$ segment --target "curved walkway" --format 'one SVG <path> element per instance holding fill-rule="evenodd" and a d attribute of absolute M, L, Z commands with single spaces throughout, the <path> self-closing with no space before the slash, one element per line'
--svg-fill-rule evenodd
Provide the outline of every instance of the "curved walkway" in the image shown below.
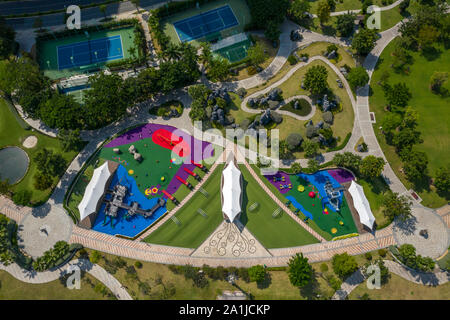
<path fill-rule="evenodd" d="M 101 282 L 120 300 L 132 300 L 132 298 L 116 278 L 115 278 L 99 265 L 93 264 L 88 259 L 77 259 L 71 261 L 62 267 L 55 270 L 40 272 L 30 271 L 23 269 L 14 263 L 6 266 L 0 263 L 0 269 L 5 271 L 12 275 L 16 279 L 26 283 L 39 284 L 51 282 L 61 278 L 63 276 L 68 272 L 69 268 L 75 267 L 79 267 L 81 271 L 87 272 Z"/>
<path fill-rule="evenodd" d="M 416 283 L 416 284 L 432 286 L 441 285 L 447 283 L 449 280 L 449 273 L 440 271 L 432 273 L 425 273 L 412 270 L 413 269 L 406 268 L 398 263 L 390 260 L 384 260 L 385 265 L 389 270 L 390 272 L 395 274 L 409 281 Z M 336 291 L 331 300 L 342 300 L 346 299 L 349 294 L 366 279 L 359 268 L 358 270 L 345 280 L 341 287 L 341 289 Z"/>

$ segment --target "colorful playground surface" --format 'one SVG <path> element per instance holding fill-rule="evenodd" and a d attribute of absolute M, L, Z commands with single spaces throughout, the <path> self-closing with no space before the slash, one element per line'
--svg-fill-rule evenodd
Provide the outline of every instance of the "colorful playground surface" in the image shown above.
<path fill-rule="evenodd" d="M 198 140 L 186 133 L 171 126 L 154 124 L 146 124 L 129 131 L 116 138 L 104 146 L 100 151 L 99 158 L 120 163 L 108 188 L 112 191 L 117 184 L 127 186 L 128 192 L 123 202 L 130 207 L 133 202 L 137 202 L 142 210 L 150 209 L 161 199 L 167 202 L 180 187 L 187 188 L 186 181 L 190 175 L 196 177 L 196 173 L 203 160 L 214 156 L 214 150 L 211 144 Z M 103 205 L 98 215 L 93 228 L 94 230 L 111 234 L 118 234 L 130 237 L 134 237 L 147 228 L 166 212 L 166 206 L 160 208 L 150 217 L 146 218 L 137 214 L 126 219 L 127 210 L 121 208 L 117 218 L 112 221 L 109 216 L 105 218 L 105 205 Z M 138 160 L 134 157 L 137 152 L 142 157 Z M 111 196 L 107 193 L 106 200 Z"/>
<path fill-rule="evenodd" d="M 269 175 L 265 176 L 277 189 L 297 209 L 306 217 L 305 220 L 313 220 L 319 228 L 328 233 L 333 237 L 344 235 L 357 232 L 350 209 L 343 193 L 343 188 L 341 184 L 355 179 L 350 172 L 343 169 L 332 169 L 328 170 L 319 171 L 313 174 L 308 174 L 300 173 L 296 175 L 290 175 L 280 171 L 273 175 Z"/>
<path fill-rule="evenodd" d="M 225 5 L 225 6 L 218 8 L 178 21 L 173 24 L 176 31 L 181 42 L 186 42 L 197 39 L 222 30 L 230 28 L 239 24 L 237 19 L 229 5 Z"/>
<path fill-rule="evenodd" d="M 122 40 L 120 35 L 93 40 L 84 41 L 60 46 L 57 47 L 58 67 L 59 70 L 88 65 L 108 61 L 115 60 L 123 58 Z"/>
<path fill-rule="evenodd" d="M 84 73 L 92 69 L 102 68 L 110 61 L 130 58 L 129 48 L 134 47 L 134 27 L 125 27 L 116 29 L 91 32 L 87 33 L 81 32 L 78 34 L 62 36 L 55 34 L 53 39 L 37 41 L 37 56 L 40 69 L 51 79 L 67 78 L 71 76 Z"/>

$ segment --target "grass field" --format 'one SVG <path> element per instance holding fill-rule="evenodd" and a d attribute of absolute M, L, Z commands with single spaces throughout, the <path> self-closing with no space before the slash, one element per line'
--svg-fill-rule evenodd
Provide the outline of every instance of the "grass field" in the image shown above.
<path fill-rule="evenodd" d="M 385 108 L 386 102 L 382 88 L 377 84 L 385 71 L 389 73 L 389 83 L 394 84 L 400 82 L 404 82 L 412 93 L 412 97 L 409 103 L 419 114 L 417 130 L 421 132 L 421 137 L 424 142 L 415 146 L 419 150 L 427 153 L 429 162 L 428 166 L 429 174 L 433 177 L 437 169 L 442 166 L 450 166 L 450 161 L 445 151 L 450 150 L 450 138 L 449 131 L 450 115 L 448 108 L 450 97 L 445 98 L 431 93 L 429 88 L 430 78 L 435 71 L 449 70 L 448 48 L 438 47 L 440 53 L 433 60 L 429 60 L 418 52 L 411 52 L 414 62 L 410 67 L 409 75 L 397 73 L 390 67 L 393 62 L 392 53 L 398 40 L 394 40 L 384 49 L 371 81 L 371 86 L 373 93 L 370 99 L 370 105 L 371 111 L 375 112 L 377 122 L 374 126 L 374 130 L 382 149 L 395 173 L 408 188 L 414 187 L 400 171 L 402 163 L 392 146 L 387 145 L 384 137 L 379 129 L 380 123 L 386 113 Z M 443 198 L 438 196 L 433 187 L 420 186 L 415 189 L 423 200 L 422 204 L 431 207 L 440 207 L 448 202 Z"/>
<path fill-rule="evenodd" d="M 181 223 L 180 227 L 170 219 L 146 238 L 144 240 L 145 242 L 165 245 L 192 248 L 197 248 L 213 231 L 223 220 L 221 210 L 220 187 L 221 174 L 223 165 L 219 165 L 202 187 L 208 192 L 209 196 L 205 197 L 202 193 L 198 192 L 177 212 L 175 216 Z M 209 217 L 205 218 L 196 211 L 200 208 L 203 209 Z"/>
<path fill-rule="evenodd" d="M 231 8 L 239 23 L 239 25 L 220 31 L 222 38 L 235 34 L 243 32 L 245 24 L 251 23 L 251 18 L 250 13 L 245 1 L 237 0 L 222 0 L 220 1 L 215 1 L 201 5 L 199 9 L 195 8 L 188 9 L 182 12 L 172 15 L 161 22 L 161 25 L 164 32 L 170 39 L 172 43 L 176 44 L 180 43 L 178 35 L 173 25 L 176 22 L 223 6 L 228 4 Z M 204 37 L 188 42 L 194 46 L 198 46 L 200 42 L 205 41 Z"/>
<path fill-rule="evenodd" d="M 100 293 L 96 292 L 92 286 L 87 282 L 91 282 L 94 286 L 98 285 L 102 285 L 97 279 L 86 273 L 82 274 L 81 285 L 79 290 L 74 289 L 72 290 L 68 289 L 59 279 L 45 284 L 31 284 L 22 282 L 16 279 L 8 273 L 6 271 L 0 270 L 0 300 L 104 300 L 109 298 Z"/>
<path fill-rule="evenodd" d="M 360 0 L 343 0 L 341 1 L 335 1 L 336 5 L 334 12 L 335 12 L 350 10 L 362 9 L 362 4 Z M 309 0 L 311 7 L 310 12 L 316 14 L 317 14 L 318 3 L 321 1 L 317 0 Z M 381 0 L 372 0 L 373 4 L 382 7 L 383 5 Z"/>
<path fill-rule="evenodd" d="M 262 196 L 264 193 L 263 189 L 258 185 L 244 165 L 238 165 L 244 177 L 244 190 L 245 194 L 242 205 L 243 209 L 240 220 L 257 239 L 267 248 L 277 248 L 299 246 L 318 242 L 319 241 L 296 222 L 286 213 L 283 210 L 276 218 L 272 218 L 272 214 L 278 207 L 268 195 Z M 249 212 L 248 209 L 254 202 L 258 202 L 259 206 L 255 211 Z"/>
<path fill-rule="evenodd" d="M 390 219 L 386 218 L 382 212 L 382 208 L 383 196 L 384 192 L 388 191 L 389 187 L 381 177 L 370 181 L 359 178 L 357 182 L 359 184 L 363 187 L 365 195 L 369 202 L 370 206 L 372 212 L 375 217 L 377 225 L 377 230 L 381 229 L 385 227 L 391 223 Z"/>
<path fill-rule="evenodd" d="M 349 300 L 356 300 L 366 292 L 372 300 L 448 300 L 450 289 L 450 283 L 448 282 L 445 284 L 437 286 L 428 286 L 416 284 L 391 273 L 391 277 L 386 285 L 382 286 L 380 290 L 370 290 L 365 283 L 361 284 L 349 294 Z"/>
<path fill-rule="evenodd" d="M 27 172 L 23 179 L 12 187 L 12 191 L 15 192 L 22 190 L 28 190 L 32 191 L 32 195 L 31 202 L 35 204 L 45 202 L 51 194 L 51 188 L 42 191 L 34 188 L 33 183 L 33 177 L 39 169 L 33 159 L 36 154 L 37 153 L 44 148 L 51 150 L 56 153 L 61 153 L 68 165 L 77 154 L 75 151 L 67 152 L 63 152 L 59 140 L 39 133 L 35 131 L 25 130 L 19 123 L 9 108 L 6 101 L 0 98 L 0 148 L 8 146 L 17 146 L 23 149 L 28 155 L 30 159 L 30 164 Z M 33 148 L 29 149 L 23 147 L 22 144 L 27 137 L 32 135 L 36 136 L 38 139 L 37 145 Z M 54 185 L 56 185 L 58 178 L 54 176 Z"/>
<path fill-rule="evenodd" d="M 38 55 L 40 68 L 44 73 L 47 76 L 51 79 L 55 79 L 72 76 L 83 72 L 82 68 L 68 69 L 58 70 L 58 63 L 57 46 L 66 45 L 79 42 L 83 42 L 88 40 L 84 34 L 81 34 L 76 36 L 71 36 L 67 38 L 43 41 L 39 43 L 38 50 Z M 119 28 L 121 29 L 99 31 L 90 33 L 90 40 L 98 39 L 120 35 L 121 37 L 122 45 L 123 59 L 130 58 L 129 48 L 134 47 L 134 28 L 132 27 Z M 96 66 L 101 67 L 105 66 L 108 62 L 101 62 Z M 113 60 L 114 63 L 120 60 Z M 96 67 L 95 63 L 92 67 Z"/>

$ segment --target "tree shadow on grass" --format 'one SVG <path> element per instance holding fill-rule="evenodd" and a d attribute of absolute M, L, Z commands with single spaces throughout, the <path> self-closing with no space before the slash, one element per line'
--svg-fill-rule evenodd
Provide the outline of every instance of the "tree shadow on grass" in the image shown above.
<path fill-rule="evenodd" d="M 322 293 L 320 289 L 320 285 L 317 279 L 318 275 L 314 270 L 311 279 L 311 281 L 305 286 L 301 288 L 300 289 L 300 294 L 308 300 L 318 300 L 322 295 Z"/>
<path fill-rule="evenodd" d="M 422 56 L 423 56 L 429 61 L 433 61 L 441 57 L 442 52 L 441 50 L 436 48 L 432 46 L 428 46 L 428 47 L 422 49 Z"/>
<path fill-rule="evenodd" d="M 247 191 L 248 182 L 244 179 L 243 180 L 243 188 L 242 192 L 243 194 L 242 203 L 242 207 L 243 209 L 240 216 L 240 221 L 244 227 L 248 223 L 247 208 L 249 202 L 248 198 Z"/>

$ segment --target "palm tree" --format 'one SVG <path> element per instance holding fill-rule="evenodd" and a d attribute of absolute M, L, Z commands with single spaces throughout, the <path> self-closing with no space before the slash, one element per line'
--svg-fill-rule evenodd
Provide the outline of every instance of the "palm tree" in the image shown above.
<path fill-rule="evenodd" d="M 200 62 L 206 67 L 207 63 L 208 65 L 212 57 L 211 46 L 211 44 L 206 42 L 202 42 L 200 45 L 202 51 L 199 57 Z"/>
<path fill-rule="evenodd" d="M 106 14 L 107 6 L 105 5 L 101 5 L 100 4 L 99 9 L 102 13 L 104 15 L 104 19 L 106 22 Z"/>
<path fill-rule="evenodd" d="M 181 53 L 180 47 L 171 43 L 170 43 L 166 49 L 165 51 L 164 49 L 163 55 L 167 62 L 168 61 L 173 60 L 177 60 L 181 58 L 182 54 Z"/>

